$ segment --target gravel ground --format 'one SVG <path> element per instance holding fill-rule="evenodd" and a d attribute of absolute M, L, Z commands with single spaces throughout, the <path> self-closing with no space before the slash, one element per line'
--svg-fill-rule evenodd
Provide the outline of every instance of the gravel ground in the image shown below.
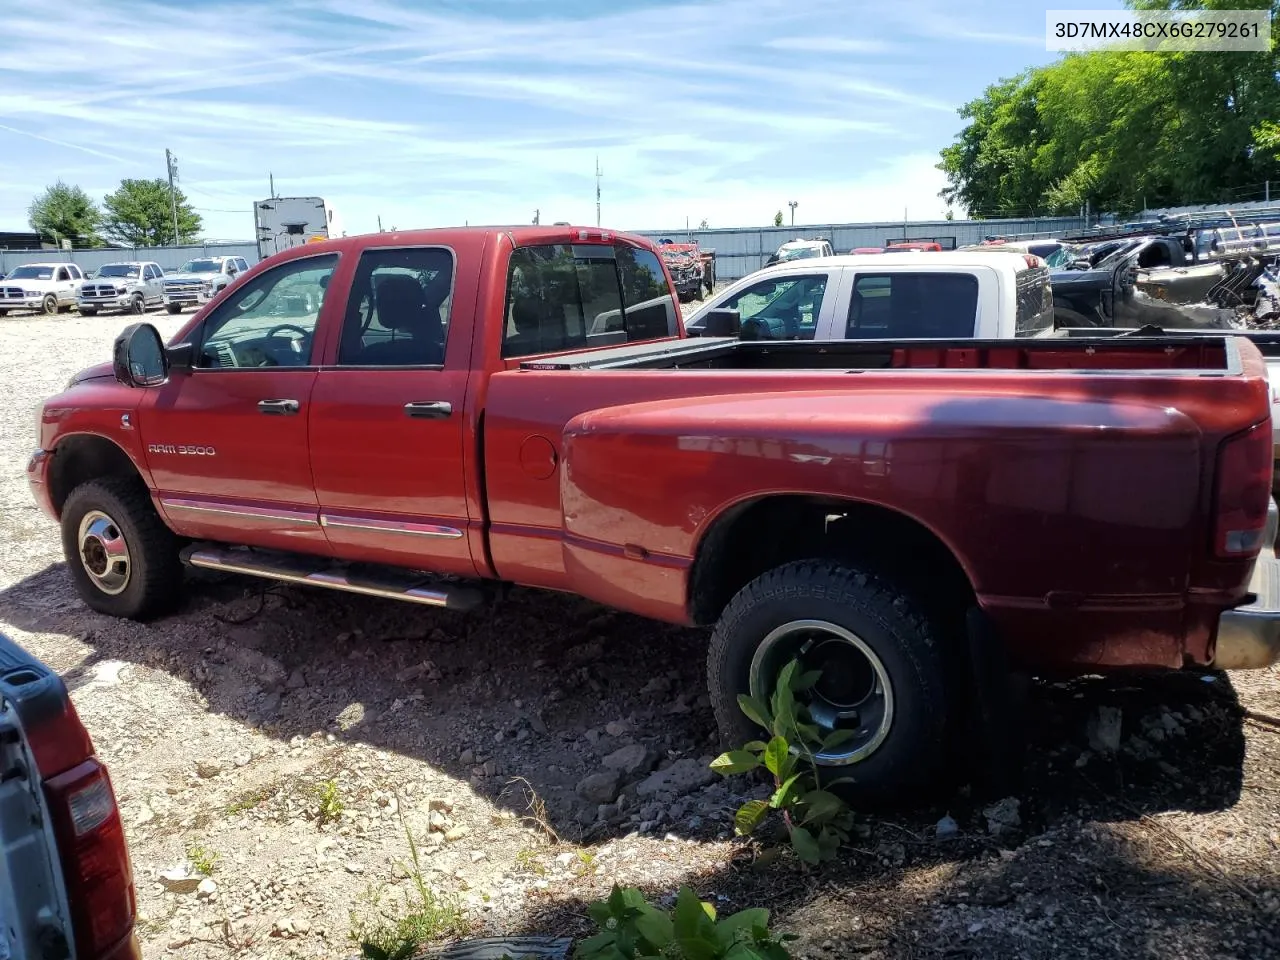
<path fill-rule="evenodd" d="M 9 415 L 0 427 L 0 530 L 9 546 L 0 559 L 0 627 L 61 671 L 116 785 L 135 866 L 145 955 L 334 957 L 352 954 L 351 919 L 394 908 L 409 889 L 407 830 L 416 840 L 426 881 L 444 897 L 457 899 L 474 934 L 581 933 L 585 904 L 617 880 L 665 897 L 684 881 L 728 907 L 769 905 L 805 957 L 1280 957 L 1280 672 L 1204 677 L 1188 674 L 1033 685 L 1026 723 L 1031 746 L 1022 789 L 994 810 L 962 788 L 937 807 L 860 818 L 856 846 L 840 865 L 811 872 L 784 855 L 729 837 L 727 815 L 752 785 L 711 781 L 705 770 L 713 725 L 700 680 L 706 636 L 614 613 L 568 597 L 521 592 L 483 615 L 464 617 L 380 601 L 211 576 L 191 576 L 189 596 L 178 615 L 145 627 L 92 614 L 76 600 L 62 564 L 56 528 L 33 505 L 24 477 L 38 404 L 79 368 L 107 359 L 122 317 L 0 319 L 0 385 Z M 212 885 L 182 881 L 188 862 L 208 868 Z M 1105 750 L 1107 718 L 1120 718 L 1118 751 Z M 159 314 L 154 320 L 167 336 L 182 320 Z M 938 820 L 950 815 L 956 832 L 939 838 Z"/>

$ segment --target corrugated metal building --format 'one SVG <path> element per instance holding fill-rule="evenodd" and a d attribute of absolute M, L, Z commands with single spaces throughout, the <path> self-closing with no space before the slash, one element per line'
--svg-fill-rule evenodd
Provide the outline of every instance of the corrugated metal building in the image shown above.
<path fill-rule="evenodd" d="M 0 273 L 4 273 L 21 264 L 35 262 L 75 262 L 87 274 L 106 263 L 132 261 L 155 261 L 167 271 L 175 271 L 189 260 L 204 256 L 237 256 L 245 258 L 251 266 L 258 262 L 258 249 L 254 241 L 240 243 L 215 243 L 174 246 L 128 248 L 110 247 L 67 251 L 58 249 L 30 250 L 0 250 Z"/>

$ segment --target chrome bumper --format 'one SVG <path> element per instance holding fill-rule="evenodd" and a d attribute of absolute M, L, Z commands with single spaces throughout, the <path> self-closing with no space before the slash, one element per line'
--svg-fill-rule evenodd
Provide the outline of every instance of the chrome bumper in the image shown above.
<path fill-rule="evenodd" d="M 1273 498 L 1269 508 L 1263 548 L 1255 562 L 1249 588 L 1255 599 L 1249 604 L 1223 612 L 1219 619 L 1213 667 L 1217 669 L 1263 669 L 1280 661 L 1280 559 L 1276 557 L 1275 543 L 1280 524 L 1280 509 Z"/>

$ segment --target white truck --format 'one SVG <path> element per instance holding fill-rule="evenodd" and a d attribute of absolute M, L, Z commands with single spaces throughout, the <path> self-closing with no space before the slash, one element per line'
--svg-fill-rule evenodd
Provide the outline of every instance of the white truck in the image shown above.
<path fill-rule="evenodd" d="M 245 258 L 229 256 L 209 256 L 189 260 L 175 273 L 166 274 L 163 281 L 163 299 L 167 312 L 174 314 L 180 313 L 187 306 L 200 307 L 211 300 L 235 279 L 250 268 Z"/>
<path fill-rule="evenodd" d="M 333 208 L 322 197 L 276 197 L 254 203 L 256 235 L 260 260 L 279 252 L 309 242 L 341 236 Z"/>
<path fill-rule="evenodd" d="M 705 334 L 708 319 L 731 319 L 744 337 L 755 339 L 903 339 L 915 338 L 988 339 L 1041 335 L 1053 329 L 1053 307 L 1049 271 L 1040 258 L 1023 253 L 942 251 L 925 254 L 912 253 L 842 255 L 783 262 L 743 278 L 711 298 L 685 320 L 685 328 L 693 335 Z"/>
<path fill-rule="evenodd" d="M 23 264 L 13 269 L 0 284 L 0 317 L 15 309 L 35 310 L 51 316 L 76 305 L 84 275 L 77 264 L 65 262 Z"/>
<path fill-rule="evenodd" d="M 88 317 L 106 310 L 120 310 L 142 315 L 148 306 L 161 304 L 164 299 L 163 280 L 165 274 L 157 262 L 120 262 L 104 264 L 82 285 L 78 299 L 78 309 L 81 315 Z"/>

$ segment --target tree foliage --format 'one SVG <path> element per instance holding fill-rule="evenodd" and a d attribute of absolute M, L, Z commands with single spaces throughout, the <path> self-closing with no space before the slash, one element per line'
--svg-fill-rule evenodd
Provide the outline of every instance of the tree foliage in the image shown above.
<path fill-rule="evenodd" d="M 157 178 L 152 180 L 124 179 L 117 190 L 104 198 L 104 214 L 101 232 L 109 238 L 131 246 L 154 246 L 175 243 L 168 181 Z M 179 243 L 193 242 L 197 237 L 202 225 L 201 217 L 191 207 L 181 191 L 176 190 Z"/>
<path fill-rule="evenodd" d="M 92 245 L 97 243 L 96 229 L 101 218 L 100 211 L 87 194 L 78 186 L 69 185 L 60 180 L 32 200 L 28 210 L 28 217 L 31 227 L 44 238 L 56 243 L 68 238 L 78 245 Z"/>
<path fill-rule="evenodd" d="M 783 215 L 781 210 L 778 210 L 775 214 L 773 220 L 773 225 L 776 227 L 782 227 L 784 220 Z"/>
<path fill-rule="evenodd" d="M 1261 197 L 1263 181 L 1280 179 L 1280 51 L 1273 36 L 1280 19 L 1280 0 L 1126 0 L 1135 9 L 1233 9 L 1271 6 L 1273 21 L 1272 50 L 1266 53 L 1118 52 L 1100 51 L 1067 55 L 1056 62 L 995 84 L 958 111 L 967 124 L 953 143 L 942 151 L 939 167 L 949 179 L 940 196 L 979 217 L 1076 212 L 1087 200 L 1094 210 L 1130 212 L 1141 208 Z"/>

